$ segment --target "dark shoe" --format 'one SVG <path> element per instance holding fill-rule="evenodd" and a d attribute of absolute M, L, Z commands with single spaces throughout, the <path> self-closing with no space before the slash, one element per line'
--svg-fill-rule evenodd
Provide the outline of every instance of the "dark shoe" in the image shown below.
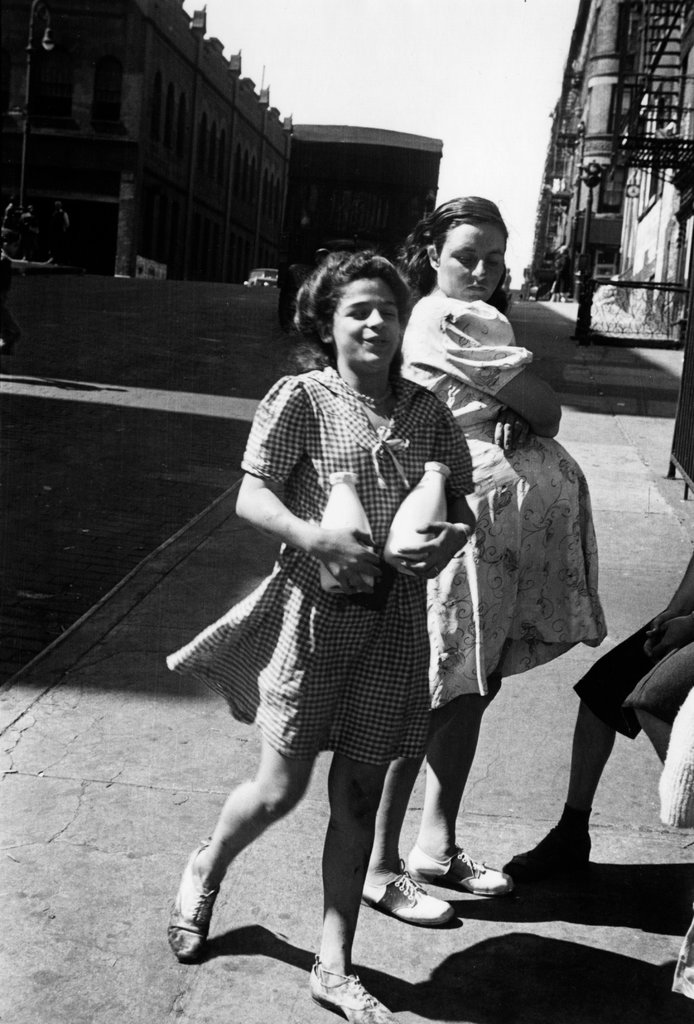
<path fill-rule="evenodd" d="M 557 874 L 577 874 L 588 870 L 591 845 L 589 833 L 576 837 L 567 837 L 555 826 L 536 847 L 524 853 L 516 855 L 504 866 L 504 870 L 516 881 L 523 882 L 537 881 Z"/>
<path fill-rule="evenodd" d="M 200 958 L 208 935 L 213 908 L 219 890 L 204 891 L 193 870 L 193 864 L 198 854 L 210 844 L 206 841 L 193 851 L 184 870 L 168 926 L 168 941 L 179 962 L 194 962 Z"/>
<path fill-rule="evenodd" d="M 395 1024 L 395 1019 L 388 1009 L 374 997 L 367 992 L 357 976 L 353 974 L 345 976 L 326 971 L 317 956 L 310 975 L 310 991 L 312 999 L 320 1005 L 343 1015 L 350 1024 Z"/>

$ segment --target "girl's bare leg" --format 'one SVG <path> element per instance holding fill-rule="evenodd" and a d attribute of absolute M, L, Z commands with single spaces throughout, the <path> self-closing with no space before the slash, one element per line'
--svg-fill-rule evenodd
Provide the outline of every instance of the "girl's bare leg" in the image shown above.
<path fill-rule="evenodd" d="M 351 958 L 353 941 L 366 871 L 373 840 L 376 814 L 388 765 L 371 765 L 354 761 L 336 752 L 333 758 L 329 776 L 330 817 L 324 846 L 323 859 L 324 915 L 322 940 L 319 955 L 321 964 L 327 971 L 340 975 L 349 975 L 352 971 Z"/>
<path fill-rule="evenodd" d="M 199 853 L 195 861 L 195 871 L 206 890 L 217 889 L 233 859 L 268 828 L 294 808 L 303 795 L 309 782 L 314 761 L 288 758 L 277 752 L 263 738 L 259 766 L 254 780 L 242 783 L 231 792 L 223 807 L 208 846 Z"/>

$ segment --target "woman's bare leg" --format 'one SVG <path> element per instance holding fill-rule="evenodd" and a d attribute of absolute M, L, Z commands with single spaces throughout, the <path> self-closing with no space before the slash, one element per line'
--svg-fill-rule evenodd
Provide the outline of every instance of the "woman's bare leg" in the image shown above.
<path fill-rule="evenodd" d="M 490 698 L 472 694 L 462 696 L 431 712 L 431 725 L 427 751 L 426 785 L 424 803 L 417 845 L 426 854 L 440 860 L 454 856 L 456 852 L 456 821 L 469 773 L 476 751 L 483 714 L 490 702 Z"/>

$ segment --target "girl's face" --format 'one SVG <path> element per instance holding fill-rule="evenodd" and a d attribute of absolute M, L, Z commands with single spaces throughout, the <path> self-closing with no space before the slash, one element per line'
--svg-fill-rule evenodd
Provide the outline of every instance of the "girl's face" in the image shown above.
<path fill-rule="evenodd" d="M 506 242 L 503 231 L 494 224 L 470 224 L 464 223 L 451 228 L 438 255 L 433 245 L 429 247 L 428 253 L 431 266 L 436 271 L 438 288 L 449 297 L 465 301 L 483 300 L 488 301 L 505 273 L 504 261 Z"/>
<path fill-rule="evenodd" d="M 400 348 L 402 332 L 396 299 L 390 287 L 380 278 L 354 280 L 343 289 L 333 316 L 331 341 L 335 344 L 338 373 L 347 380 L 372 376 L 386 377 L 392 361 Z"/>

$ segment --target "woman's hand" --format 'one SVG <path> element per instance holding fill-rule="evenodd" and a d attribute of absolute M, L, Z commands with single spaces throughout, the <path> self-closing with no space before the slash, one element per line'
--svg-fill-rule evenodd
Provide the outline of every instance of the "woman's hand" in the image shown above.
<path fill-rule="evenodd" d="M 647 639 L 644 645 L 644 652 L 656 662 L 673 650 L 694 642 L 694 614 L 676 615 L 669 615 L 667 611 L 655 617 L 647 633 Z"/>
<path fill-rule="evenodd" d="M 345 594 L 372 593 L 374 579 L 380 576 L 379 557 L 373 550 L 372 541 L 369 535 L 356 530 L 342 529 L 335 530 L 319 528 L 315 540 L 309 552 L 319 560 L 339 583 Z"/>
<path fill-rule="evenodd" d="M 472 534 L 472 525 L 464 523 L 433 522 L 416 532 L 423 534 L 421 546 L 401 549 L 400 558 L 407 571 L 417 576 L 434 577 L 443 569 L 454 556 L 461 552 Z"/>
<path fill-rule="evenodd" d="M 517 412 L 510 408 L 503 408 L 498 415 L 495 428 L 494 441 L 501 448 L 506 451 L 511 451 L 524 443 L 530 430 L 530 423 Z"/>

